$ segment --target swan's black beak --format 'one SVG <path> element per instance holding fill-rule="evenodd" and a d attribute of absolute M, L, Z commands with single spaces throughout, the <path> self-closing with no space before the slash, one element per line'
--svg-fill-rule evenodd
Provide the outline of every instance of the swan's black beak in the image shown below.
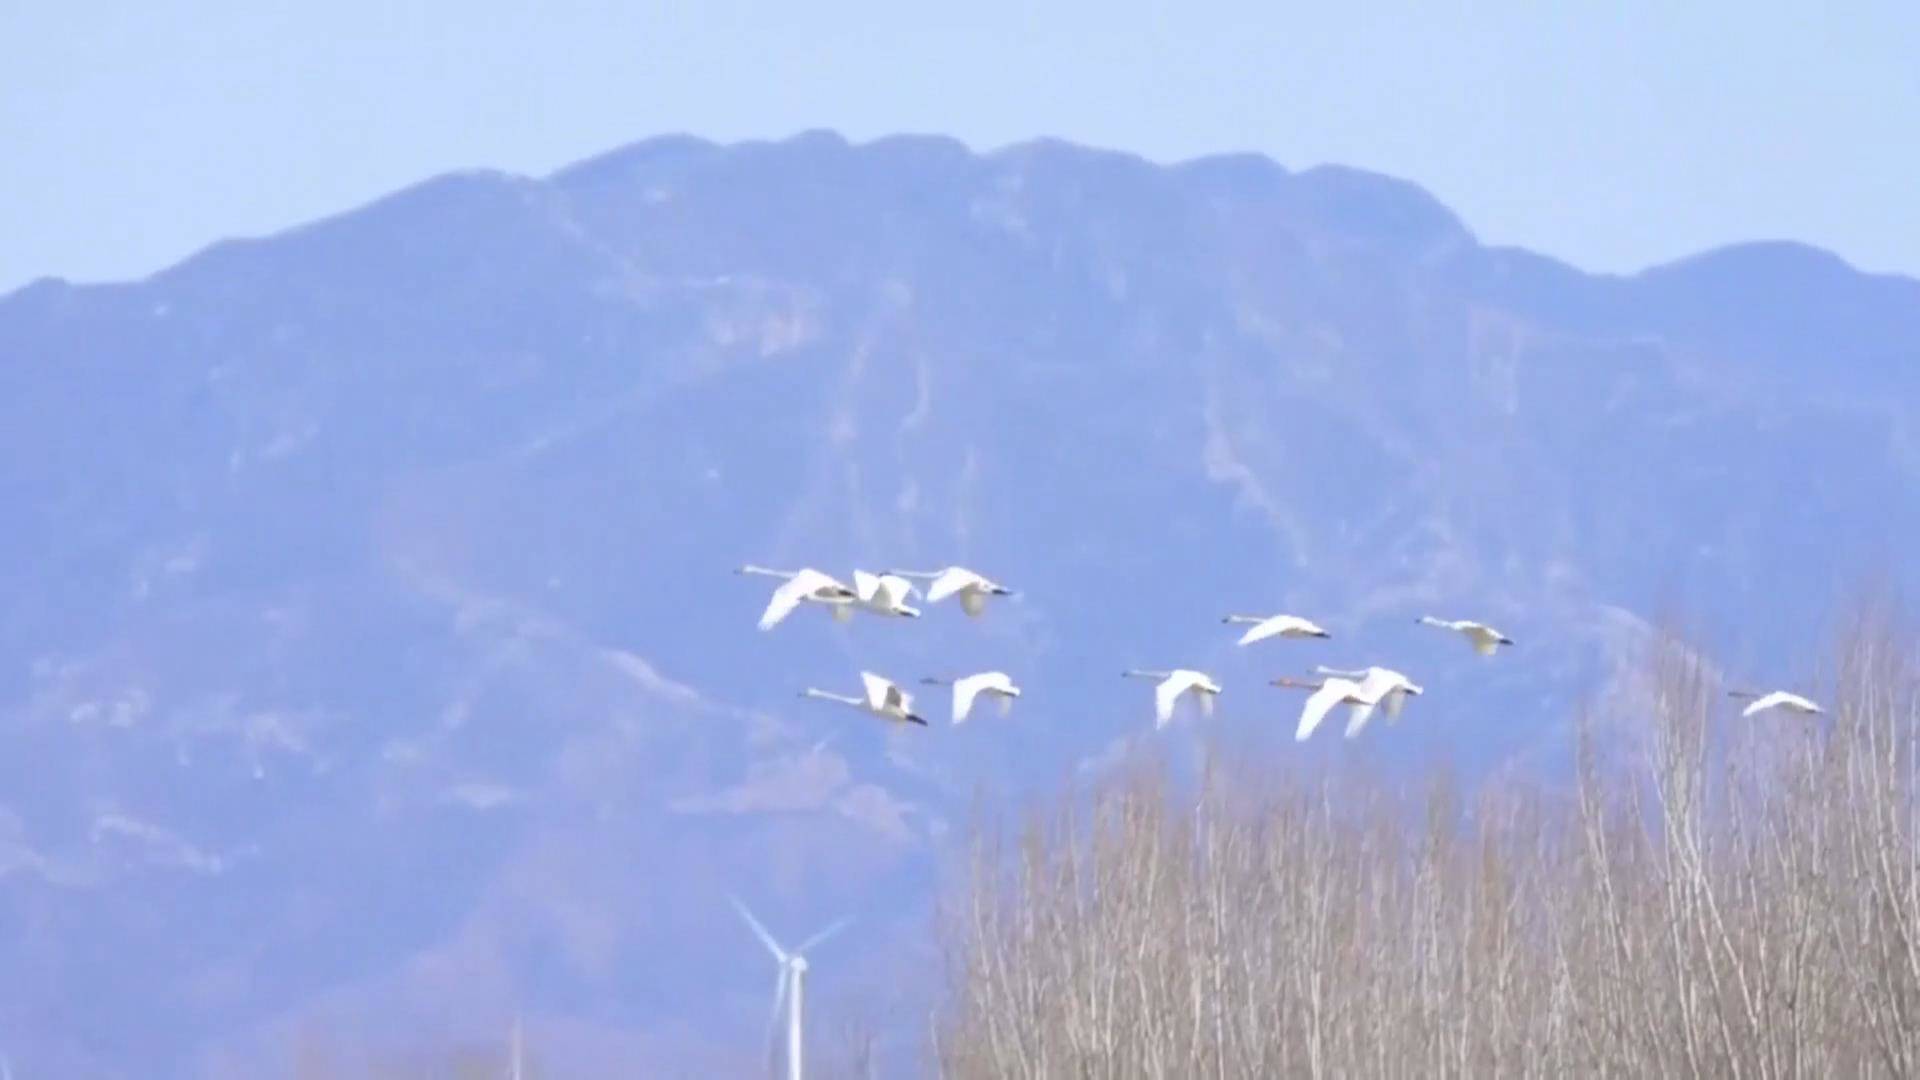
<path fill-rule="evenodd" d="M 929 726 L 928 721 L 918 715 L 909 713 L 905 718 L 908 722 L 924 726 Z"/>
<path fill-rule="evenodd" d="M 1516 643 L 1511 639 L 1506 637 L 1502 637 L 1498 639 L 1498 644 L 1502 645 L 1511 646 Z"/>
<path fill-rule="evenodd" d="M 1329 639 L 1333 636 L 1328 632 L 1324 631 L 1320 631 L 1313 636 L 1322 639 Z"/>
<path fill-rule="evenodd" d="M 996 586 L 991 591 L 994 595 L 1007 596 L 1013 595 L 1014 590 L 1003 586 Z"/>

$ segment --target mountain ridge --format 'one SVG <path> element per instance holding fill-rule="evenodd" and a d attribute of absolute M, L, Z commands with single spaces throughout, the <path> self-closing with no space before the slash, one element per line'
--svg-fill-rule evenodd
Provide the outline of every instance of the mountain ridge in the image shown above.
<path fill-rule="evenodd" d="M 1225 151 L 1160 163 L 1126 151 L 1100 148 L 1062 138 L 1043 136 L 978 151 L 957 139 L 939 134 L 897 133 L 855 143 L 832 129 L 812 128 L 785 137 L 719 141 L 688 133 L 654 135 L 585 157 L 540 176 L 481 166 L 450 169 L 339 212 L 255 236 L 221 238 L 145 277 L 76 283 L 57 276 L 39 277 L 0 297 L 1 303 L 27 291 L 46 287 L 91 288 L 140 283 L 177 269 L 227 245 L 267 241 L 323 225 L 451 181 L 480 179 L 512 183 L 575 183 L 620 168 L 657 163 L 658 159 L 706 160 L 733 150 L 759 151 L 821 147 L 833 150 L 884 154 L 898 148 L 915 156 L 984 162 L 1062 151 L 1166 172 L 1298 181 L 1319 173 L 1355 180 L 1403 195 L 1408 206 L 1436 212 L 1468 236 L 1473 235 L 1437 198 L 1413 181 L 1368 169 L 1326 162 L 1294 172 L 1263 152 Z M 1619 280 L 1757 258 L 1777 266 L 1783 254 L 1806 266 L 1824 265 L 1863 278 L 1902 283 L 1920 290 L 1920 278 L 1897 272 L 1869 272 L 1856 267 L 1838 254 L 1802 240 L 1735 240 L 1623 273 L 1585 270 L 1549 254 L 1517 245 L 1490 245 L 1485 250 L 1546 259 L 1588 278 Z"/>

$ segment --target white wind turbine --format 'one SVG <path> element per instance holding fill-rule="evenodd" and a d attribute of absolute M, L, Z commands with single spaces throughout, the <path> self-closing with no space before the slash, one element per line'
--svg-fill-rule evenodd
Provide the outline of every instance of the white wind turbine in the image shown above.
<path fill-rule="evenodd" d="M 802 1080 L 802 1002 L 803 980 L 809 965 L 804 954 L 842 929 L 849 922 L 844 917 L 813 935 L 792 951 L 784 950 L 737 897 L 730 897 L 732 904 L 780 965 L 776 983 L 776 991 L 766 1036 L 770 1044 L 783 1002 L 788 1006 L 788 1028 L 787 1071 L 789 1080 Z"/>

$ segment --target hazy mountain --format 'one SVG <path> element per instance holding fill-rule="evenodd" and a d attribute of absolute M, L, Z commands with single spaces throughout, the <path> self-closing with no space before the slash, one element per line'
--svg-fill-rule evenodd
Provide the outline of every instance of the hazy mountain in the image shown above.
<path fill-rule="evenodd" d="M 1053 787 L 1151 734 L 1148 687 L 1115 677 L 1122 666 L 1208 665 L 1229 687 L 1215 721 L 1182 726 L 1291 755 L 1550 768 L 1576 701 L 1601 689 L 1658 610 L 1687 610 L 1739 676 L 1811 680 L 1836 599 L 1870 570 L 1913 584 L 1906 543 L 1920 525 L 1920 282 L 1859 274 L 1829 254 L 1787 243 L 1735 246 L 1628 278 L 1592 276 L 1529 252 L 1490 248 L 1416 186 L 1347 168 L 1291 172 L 1255 156 L 1165 166 L 1047 141 L 978 156 L 944 138 L 892 138 L 858 147 L 816 132 L 771 145 L 656 138 L 536 180 L 483 171 L 442 176 L 355 211 L 266 239 L 226 242 L 143 282 L 85 287 L 44 280 L 0 301 L 0 979 L 0 1044 L 22 1076 L 271 1076 L 344 1046 L 502 1038 L 516 1008 L 555 1068 L 605 1075 L 611 1061 L 711 1075 L 753 1070 L 773 966 L 720 900 L 734 889 L 794 939 L 841 913 L 860 921 L 816 960 L 816 1032 L 854 1019 L 904 1039 L 921 1018 L 938 964 L 925 909 L 971 813 Z M 742 561 L 831 569 L 973 565 L 1026 592 L 980 621 L 940 604 L 916 624 L 800 613 L 768 635 L 752 629 L 771 583 L 729 574 Z M 851 691 L 863 666 L 902 678 L 1003 666 L 1029 687 L 1014 717 L 906 733 L 794 694 L 805 684 Z M 1261 682 L 1318 663 L 1397 665 L 1429 687 L 1394 731 L 1297 749 L 1287 736 L 1298 700 Z M 1336 638 L 1240 652 L 1219 616 L 1236 609 L 1309 613 Z M 1427 611 L 1492 620 L 1521 643 L 1490 663 L 1412 620 Z"/>

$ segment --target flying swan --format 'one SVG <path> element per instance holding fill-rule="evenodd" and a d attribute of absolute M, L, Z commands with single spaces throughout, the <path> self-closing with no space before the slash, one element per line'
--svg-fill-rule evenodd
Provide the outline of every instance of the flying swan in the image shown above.
<path fill-rule="evenodd" d="M 1404 675 L 1394 670 L 1373 666 L 1360 671 L 1344 671 L 1317 665 L 1315 672 L 1321 675 L 1358 681 L 1361 695 L 1382 707 L 1390 720 L 1398 719 L 1409 695 L 1416 696 L 1424 693 L 1423 687 L 1413 683 Z"/>
<path fill-rule="evenodd" d="M 907 579 L 893 574 L 877 575 L 856 569 L 853 574 L 855 595 L 861 608 L 879 615 L 916 618 L 921 614 L 919 609 L 908 605 L 906 601 L 914 594 L 915 588 Z"/>
<path fill-rule="evenodd" d="M 1737 699 L 1750 699 L 1751 703 L 1742 710 L 1742 717 L 1751 717 L 1761 712 L 1776 708 L 1804 715 L 1820 715 L 1825 713 L 1820 706 L 1805 697 L 1785 691 L 1774 691 L 1763 695 L 1757 692 L 1744 690 L 1731 690 L 1728 695 Z"/>
<path fill-rule="evenodd" d="M 951 596 L 957 595 L 962 609 L 970 616 L 980 616 L 984 611 L 988 598 L 996 596 L 1006 597 L 1017 595 L 1014 591 L 975 572 L 958 566 L 950 566 L 941 570 L 927 571 L 889 570 L 888 574 L 893 577 L 929 581 L 925 594 L 929 603 L 937 603 Z"/>
<path fill-rule="evenodd" d="M 1415 622 L 1451 631 L 1461 634 L 1479 655 L 1492 656 L 1501 645 L 1512 646 L 1513 640 L 1486 624 L 1468 620 L 1442 620 L 1429 615 L 1424 615 Z"/>
<path fill-rule="evenodd" d="M 778 571 L 748 564 L 735 570 L 736 574 L 783 578 L 785 583 L 776 588 L 758 623 L 758 628 L 763 631 L 769 630 L 783 620 L 804 601 L 831 606 L 835 620 L 844 621 L 851 617 L 851 606 L 858 598 L 855 590 L 827 574 L 811 568 L 805 568 L 795 571 Z"/>
<path fill-rule="evenodd" d="M 963 723 L 967 718 L 977 697 L 983 694 L 995 697 L 1001 716 L 1009 715 L 1014 699 L 1021 695 L 1021 691 L 1005 672 L 989 671 L 954 679 L 925 677 L 920 682 L 931 685 L 947 685 L 952 687 L 952 722 L 956 725 Z"/>
<path fill-rule="evenodd" d="M 1229 615 L 1222 619 L 1222 623 L 1244 625 L 1251 627 L 1238 639 L 1237 644 L 1243 646 L 1273 637 L 1294 638 L 1331 638 L 1330 634 L 1316 624 L 1301 617 L 1285 614 L 1271 616 Z"/>
<path fill-rule="evenodd" d="M 1330 676 L 1317 683 L 1282 677 L 1271 681 L 1271 685 L 1314 690 L 1304 704 L 1295 733 L 1296 741 L 1306 742 L 1333 708 L 1344 703 L 1353 706 L 1343 737 L 1351 739 L 1359 734 L 1375 710 L 1377 698 L 1369 695 L 1361 683 L 1347 678 Z"/>
<path fill-rule="evenodd" d="M 927 726 L 926 720 L 911 711 L 912 697 L 894 682 L 879 675 L 863 671 L 860 675 L 865 693 L 864 697 L 835 694 L 810 687 L 802 690 L 800 696 L 835 702 L 862 709 L 885 720 L 896 723 L 908 723 Z"/>
<path fill-rule="evenodd" d="M 1156 729 L 1165 727 L 1171 720 L 1176 703 L 1182 694 L 1191 693 L 1203 715 L 1212 715 L 1215 697 L 1221 692 L 1221 687 L 1205 673 L 1188 669 L 1177 669 L 1170 671 L 1150 671 L 1130 669 L 1122 673 L 1123 677 L 1155 679 L 1159 681 L 1155 691 L 1155 703 Z"/>

